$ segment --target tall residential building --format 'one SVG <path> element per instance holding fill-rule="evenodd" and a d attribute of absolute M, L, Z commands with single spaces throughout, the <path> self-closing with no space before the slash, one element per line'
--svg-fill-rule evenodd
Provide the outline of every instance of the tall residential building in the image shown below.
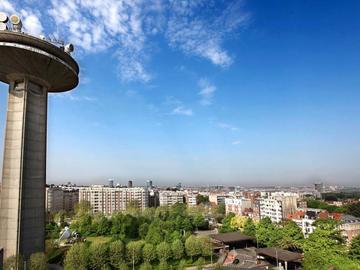
<path fill-rule="evenodd" d="M 184 193 L 179 191 L 159 191 L 159 198 L 160 206 L 168 206 L 173 205 L 177 203 L 184 203 Z"/>
<path fill-rule="evenodd" d="M 45 200 L 46 211 L 49 213 L 54 213 L 59 211 L 62 210 L 69 212 L 74 210 L 76 204 L 78 203 L 79 199 L 79 192 L 77 189 L 55 186 L 51 186 L 46 188 L 46 202 Z"/>
<path fill-rule="evenodd" d="M 226 198 L 225 201 L 225 206 L 226 214 L 230 213 L 234 213 L 236 215 L 241 216 L 246 215 L 245 212 L 250 209 L 251 209 L 252 206 L 251 199 L 241 198 Z"/>
<path fill-rule="evenodd" d="M 283 195 L 278 194 L 274 194 L 264 198 L 260 198 L 259 203 L 260 201 L 260 218 L 268 217 L 274 222 L 279 222 L 286 218 L 289 214 L 294 214 L 297 209 L 297 196 L 283 194 Z"/>
<path fill-rule="evenodd" d="M 83 187 L 79 189 L 79 201 L 84 200 L 89 201 L 91 206 L 94 213 L 102 213 L 108 215 L 110 215 L 116 212 L 126 210 L 130 206 L 134 206 L 140 209 L 144 209 L 148 207 L 149 199 L 149 192 L 146 188 L 140 187 L 124 188 L 118 187 L 112 188 L 104 186 L 98 185 L 93 185 L 89 187 Z"/>
<path fill-rule="evenodd" d="M 71 189 L 73 190 L 67 189 L 69 190 L 63 190 L 63 210 L 67 212 L 73 211 L 74 210 L 76 205 L 79 201 L 79 190 L 77 189 Z"/>
<path fill-rule="evenodd" d="M 64 194 L 63 196 L 64 191 L 61 188 L 57 187 L 46 187 L 46 211 L 50 213 L 53 213 L 63 210 L 64 202 Z"/>
<path fill-rule="evenodd" d="M 197 197 L 199 194 L 199 192 L 191 191 L 187 192 L 186 191 L 185 198 L 186 203 L 189 207 L 193 207 L 197 205 Z"/>

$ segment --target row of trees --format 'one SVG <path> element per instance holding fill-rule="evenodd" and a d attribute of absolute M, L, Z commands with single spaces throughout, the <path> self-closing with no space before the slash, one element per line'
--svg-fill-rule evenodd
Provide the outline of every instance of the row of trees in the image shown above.
<path fill-rule="evenodd" d="M 326 201 L 312 199 L 308 199 L 307 202 L 308 207 L 313 208 L 322 209 L 326 210 L 331 213 L 336 212 L 340 213 L 344 213 L 355 216 L 356 217 L 360 217 L 360 202 L 348 204 L 349 205 L 342 206 L 340 207 L 326 203 Z M 328 194 L 328 199 L 331 198 Z"/>
<path fill-rule="evenodd" d="M 117 239 L 125 240 L 126 239 L 142 239 L 155 244 L 165 241 L 169 242 L 175 239 L 179 239 L 183 234 L 190 233 L 197 229 L 207 229 L 209 224 L 202 212 L 193 210 L 189 211 L 184 204 L 177 204 L 171 207 L 148 208 L 141 212 L 129 213 L 123 213 L 121 212 L 114 214 L 109 218 L 101 214 L 93 215 L 87 205 L 87 202 L 82 202 L 77 209 L 72 223 L 70 227 L 73 231 L 77 231 L 82 237 L 91 236 L 111 236 Z M 54 224 L 52 222 L 48 235 L 53 235 L 55 231 L 59 231 L 54 228 Z"/>
<path fill-rule="evenodd" d="M 246 217 L 238 217 L 230 213 L 224 220 L 222 230 L 225 231 L 234 231 L 239 230 L 248 235 L 256 237 L 258 247 L 277 247 L 285 249 L 304 253 L 304 261 L 303 265 L 304 269 L 313 270 L 326 270 L 332 266 L 344 270 L 353 270 L 360 269 L 360 235 L 354 238 L 350 246 L 347 246 L 345 241 L 338 227 L 338 222 L 332 219 L 316 221 L 314 225 L 316 229 L 308 238 L 304 238 L 300 228 L 296 223 L 290 220 L 279 223 L 275 223 L 271 222 L 270 218 L 265 218 L 256 224 L 250 219 Z"/>
<path fill-rule="evenodd" d="M 158 264 L 160 269 L 170 269 L 170 263 L 177 266 L 178 269 L 182 269 L 190 263 L 196 260 L 196 265 L 203 265 L 205 262 L 205 257 L 211 256 L 212 248 L 208 237 L 198 237 L 191 235 L 186 239 L 185 244 L 180 239 L 174 240 L 171 244 L 165 241 L 155 245 L 151 243 L 147 243 L 143 240 L 131 241 L 125 244 L 120 239 L 109 243 L 96 243 L 92 244 L 84 243 L 78 243 L 72 246 L 66 255 L 64 265 L 67 270 L 103 269 L 128 269 L 128 266 L 135 265 L 141 265 L 140 269 L 152 269 L 152 265 Z M 189 262 L 189 257 L 191 258 Z"/>

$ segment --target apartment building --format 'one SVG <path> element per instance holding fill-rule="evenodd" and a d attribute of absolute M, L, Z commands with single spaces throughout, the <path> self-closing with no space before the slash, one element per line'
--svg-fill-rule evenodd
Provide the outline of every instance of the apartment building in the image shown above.
<path fill-rule="evenodd" d="M 99 185 L 93 185 L 88 187 L 83 187 L 79 189 L 79 201 L 84 200 L 89 201 L 91 206 L 94 213 L 102 213 L 106 215 L 110 215 L 118 211 L 122 211 L 126 210 L 130 206 L 138 207 L 140 209 L 144 209 L 148 207 L 149 199 L 149 192 L 146 188 L 140 187 L 132 187 L 128 188 L 118 187 L 113 187 L 115 188 Z"/>
<path fill-rule="evenodd" d="M 54 213 L 64 209 L 63 208 L 64 204 L 63 191 L 61 188 L 57 187 L 46 187 L 46 197 L 45 195 L 46 201 L 45 203 L 46 207 L 46 211 L 49 213 Z"/>
<path fill-rule="evenodd" d="M 227 195 L 223 193 L 210 193 L 209 196 L 209 202 L 213 205 L 217 205 L 226 203 L 225 202 L 225 198 L 226 200 Z"/>
<path fill-rule="evenodd" d="M 178 191 L 171 191 L 165 190 L 167 191 L 159 191 L 159 198 L 160 206 L 169 206 L 173 205 L 177 203 L 184 203 L 185 196 L 184 192 Z"/>
<path fill-rule="evenodd" d="M 263 197 L 259 199 L 260 213 L 260 218 L 268 217 L 274 222 L 279 222 L 286 218 L 289 215 L 294 213 L 297 209 L 297 197 L 292 195 L 286 194 L 281 193 L 281 194 L 276 193 L 274 194 L 268 194 L 267 197 Z"/>
<path fill-rule="evenodd" d="M 225 206 L 226 214 L 233 213 L 236 215 L 241 216 L 247 215 L 246 213 L 252 208 L 252 204 L 251 199 L 241 198 L 226 198 L 225 201 Z"/>

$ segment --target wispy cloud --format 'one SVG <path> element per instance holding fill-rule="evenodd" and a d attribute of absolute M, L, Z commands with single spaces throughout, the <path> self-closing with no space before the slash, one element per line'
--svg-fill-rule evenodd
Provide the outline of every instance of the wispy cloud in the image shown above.
<path fill-rule="evenodd" d="M 239 129 L 239 128 L 233 125 L 226 123 L 222 122 L 218 122 L 217 121 L 216 126 L 223 129 L 227 129 L 233 131 L 238 131 Z"/>
<path fill-rule="evenodd" d="M 236 140 L 232 142 L 232 145 L 237 145 L 241 144 L 241 141 L 240 140 Z"/>
<path fill-rule="evenodd" d="M 73 94 L 72 92 L 66 92 L 62 93 L 59 93 L 53 97 L 58 98 L 65 98 L 71 101 L 81 102 L 82 101 L 89 102 L 93 102 L 97 101 L 97 98 L 94 97 L 81 95 L 81 96 Z"/>
<path fill-rule="evenodd" d="M 201 96 L 200 104 L 204 106 L 208 106 L 212 104 L 215 91 L 216 91 L 216 87 L 210 83 L 207 79 L 203 78 L 198 81 L 198 84 L 201 90 L 200 90 L 198 94 Z"/>
<path fill-rule="evenodd" d="M 190 109 L 183 106 L 179 106 L 175 108 L 172 112 L 172 114 L 178 115 L 191 116 L 193 115 L 193 111 Z"/>
<path fill-rule="evenodd" d="M 153 46 L 157 46 L 152 37 L 164 36 L 169 46 L 186 54 L 203 58 L 220 67 L 227 67 L 234 61 L 233 56 L 223 46 L 227 39 L 231 38 L 237 29 L 245 25 L 250 16 L 242 10 L 242 0 L 219 1 L 211 0 L 184 0 L 180 1 L 164 0 L 88 0 L 74 1 L 52 0 L 42 1 L 0 0 L 0 8 L 7 12 L 17 12 L 23 16 L 24 26 L 28 32 L 38 35 L 44 32 L 59 38 L 66 37 L 67 41 L 72 42 L 81 53 L 94 53 L 111 49 L 117 62 L 117 71 L 122 81 L 136 81 L 149 82 L 153 77 L 149 68 L 153 51 Z M 39 18 L 45 18 L 41 23 Z"/>

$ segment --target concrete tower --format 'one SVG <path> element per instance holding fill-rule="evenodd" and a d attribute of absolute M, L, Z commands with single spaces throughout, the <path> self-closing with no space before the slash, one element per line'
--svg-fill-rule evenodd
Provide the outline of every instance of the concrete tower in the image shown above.
<path fill-rule="evenodd" d="M 48 41 L 21 32 L 21 20 L 17 15 L 10 16 L 10 22 L 4 14 L 0 12 L 0 81 L 9 84 L 9 89 L 2 180 L 2 189 L 0 195 L 0 249 L 3 248 L 5 260 L 9 256 L 21 254 L 27 260 L 32 253 L 44 251 L 45 239 L 45 199 L 46 165 L 47 113 L 48 93 L 68 91 L 77 86 L 78 80 L 79 67 L 73 58 L 69 54 L 73 46 L 59 47 Z"/>

